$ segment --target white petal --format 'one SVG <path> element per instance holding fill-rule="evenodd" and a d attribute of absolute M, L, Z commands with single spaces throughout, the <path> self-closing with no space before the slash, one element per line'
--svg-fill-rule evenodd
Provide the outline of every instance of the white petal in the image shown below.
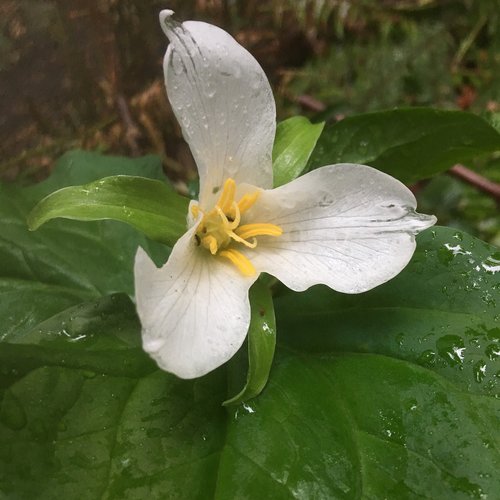
<path fill-rule="evenodd" d="M 238 183 L 245 182 L 267 189 L 272 187 L 272 149 L 275 132 L 275 103 L 269 83 L 262 69 L 254 58 L 226 32 L 215 26 L 201 22 L 188 21 L 181 24 L 171 20 L 172 11 L 161 11 L 160 23 L 170 41 L 164 62 L 165 80 L 169 99 L 198 166 L 200 178 L 200 203 L 202 208 L 210 208 L 217 196 L 214 192 L 221 188 L 226 178 L 231 177 Z"/>
<path fill-rule="evenodd" d="M 231 358 L 243 343 L 249 326 L 250 312 L 248 290 L 255 279 L 245 278 L 230 264 L 213 257 L 206 251 L 196 246 L 193 239 L 195 227 L 178 240 L 167 263 L 159 270 L 142 249 L 138 249 L 135 264 L 135 279 L 137 310 L 142 324 L 143 347 L 155 360 L 161 368 L 183 378 L 193 378 L 201 376 L 216 368 Z"/>
<path fill-rule="evenodd" d="M 260 237 L 258 247 L 252 251 L 252 261 L 257 270 L 268 272 L 276 277 L 292 290 L 301 291 L 315 284 L 325 284 L 334 289 L 346 293 L 359 293 L 370 289 L 387 281 L 396 275 L 407 265 L 415 249 L 415 234 L 433 225 L 436 221 L 435 217 L 417 214 L 415 197 L 403 184 L 388 175 L 367 166 L 348 164 L 340 164 L 320 168 L 276 189 L 262 192 L 258 202 L 248 213 L 247 219 L 256 222 L 268 222 L 282 226 L 283 235 L 279 237 Z"/>

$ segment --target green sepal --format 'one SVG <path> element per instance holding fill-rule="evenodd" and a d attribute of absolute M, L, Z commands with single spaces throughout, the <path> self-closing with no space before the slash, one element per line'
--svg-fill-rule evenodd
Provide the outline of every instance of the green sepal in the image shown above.
<path fill-rule="evenodd" d="M 240 404 L 259 395 L 267 383 L 274 356 L 276 341 L 276 327 L 273 300 L 270 288 L 260 281 L 257 281 L 250 290 L 251 318 L 248 334 L 248 369 L 246 383 L 242 390 L 236 395 L 223 403 L 224 406 Z"/>

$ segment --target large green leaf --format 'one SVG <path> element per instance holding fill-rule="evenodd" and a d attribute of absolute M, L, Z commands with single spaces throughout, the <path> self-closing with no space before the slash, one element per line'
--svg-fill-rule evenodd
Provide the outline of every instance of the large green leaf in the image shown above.
<path fill-rule="evenodd" d="M 281 316 L 280 331 L 286 331 L 288 341 L 293 347 L 317 352 L 330 351 L 341 352 L 353 350 L 400 357 L 430 369 L 459 385 L 465 390 L 493 395 L 498 393 L 497 381 L 498 359 L 500 352 L 500 250 L 457 230 L 436 228 L 423 234 L 419 237 L 419 246 L 410 266 L 400 275 L 387 284 L 358 296 L 333 294 L 325 287 L 316 287 L 306 294 L 285 297 L 279 304 L 290 312 Z M 294 313 L 300 307 L 308 312 Z M 301 333 L 307 328 L 307 338 Z"/>
<path fill-rule="evenodd" d="M 169 185 L 164 182 L 143 177 L 118 175 L 103 178 L 88 184 L 63 188 L 50 194 L 39 202 L 28 216 L 29 229 L 35 230 L 48 221 L 55 218 L 65 218 L 84 221 L 112 219 L 127 223 L 142 232 L 151 239 L 173 246 L 186 230 L 186 215 L 188 210 L 189 200 L 175 193 Z"/>
<path fill-rule="evenodd" d="M 120 223 L 53 221 L 36 233 L 29 233 L 22 222 L 31 195 L 5 188 L 0 195 L 0 221 L 6 230 L 1 239 L 0 282 L 2 293 L 0 343 L 0 491 L 8 498 L 77 498 L 81 499 L 246 498 L 494 498 L 499 488 L 497 473 L 500 463 L 496 420 L 499 407 L 495 382 L 498 369 L 500 256 L 495 249 L 467 235 L 439 227 L 420 236 L 414 260 L 396 279 L 364 295 L 347 297 L 318 286 L 301 294 L 284 293 L 276 302 L 279 347 L 268 385 L 259 397 L 238 407 L 224 408 L 220 405 L 227 397 L 225 367 L 196 381 L 182 381 L 157 369 L 140 348 L 140 327 L 129 297 L 111 291 L 130 291 L 130 264 L 139 236 Z M 104 244 L 92 249 L 103 238 Z"/>
<path fill-rule="evenodd" d="M 326 126 L 311 157 L 309 168 L 315 168 L 330 164 L 348 162 L 370 165 L 394 176 L 404 182 L 410 183 L 429 177 L 447 169 L 457 163 L 466 162 L 478 156 L 494 152 L 500 150 L 500 133 L 479 116 L 460 111 L 445 111 L 422 108 L 409 108 L 363 114 L 346 118 L 335 124 Z"/>

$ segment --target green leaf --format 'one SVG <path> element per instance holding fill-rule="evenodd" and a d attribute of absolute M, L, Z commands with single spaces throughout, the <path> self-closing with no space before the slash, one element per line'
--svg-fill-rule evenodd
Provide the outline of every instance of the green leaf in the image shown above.
<path fill-rule="evenodd" d="M 189 200 L 178 195 L 164 182 L 147 178 L 121 175 L 104 178 L 82 186 L 73 186 L 58 190 L 41 200 L 28 216 L 28 225 L 32 231 L 53 218 L 66 218 L 84 221 L 110 219 L 121 221 L 131 225 L 152 239 L 173 246 L 177 240 L 186 231 L 186 216 L 188 209 Z"/>
<path fill-rule="evenodd" d="M 458 385 L 461 390 L 492 396 L 498 393 L 497 374 L 499 360 L 495 350 L 500 340 L 500 304 L 498 300 L 500 287 L 500 253 L 498 249 L 459 231 L 448 228 L 437 227 L 418 236 L 418 247 L 410 265 L 399 275 L 388 283 L 358 296 L 333 293 L 325 287 L 316 286 L 306 294 L 283 297 L 276 308 L 288 311 L 280 316 L 279 331 L 287 332 L 287 343 L 296 349 L 312 351 L 359 352 L 394 357 L 426 368 Z M 308 313 L 296 314 L 298 306 Z M 302 332 L 306 327 L 308 331 L 307 339 Z"/>
<path fill-rule="evenodd" d="M 393 176 L 406 183 L 411 183 L 432 176 L 449 168 L 456 163 L 467 162 L 473 158 L 500 150 L 500 134 L 483 119 L 478 116 L 460 111 L 446 111 L 422 108 L 409 108 L 363 114 L 346 118 L 335 124 L 325 127 L 310 160 L 309 167 L 314 168 L 337 163 L 353 163 L 366 164 L 377 168 Z"/>
<path fill-rule="evenodd" d="M 51 221 L 34 233 L 28 231 L 26 221 L 28 213 L 41 196 L 70 184 L 78 184 L 109 173 L 116 173 L 117 165 L 123 163 L 125 171 L 130 174 L 147 174 L 155 177 L 161 173 L 161 163 L 154 157 L 132 160 L 107 157 L 79 151 L 67 154 L 58 162 L 54 174 L 44 182 L 32 187 L 23 189 L 0 184 L 0 223 L 2 230 L 0 237 L 0 317 L 2 321 L 0 340 L 5 340 L 32 328 L 42 321 L 73 305 L 114 292 L 133 293 L 133 277 L 131 271 L 137 247 L 141 245 L 154 255 L 158 264 L 166 260 L 170 249 L 158 244 L 153 244 L 129 226 L 111 221 L 80 223 L 68 220 Z M 87 172 L 88 165 L 100 167 Z"/>
<path fill-rule="evenodd" d="M 348 297 L 317 286 L 302 294 L 286 293 L 275 300 L 279 342 L 272 374 L 261 396 L 236 407 L 222 408 L 227 392 L 225 367 L 197 380 L 185 381 L 158 370 L 140 347 L 140 328 L 131 299 L 119 291 L 131 292 L 131 265 L 136 246 L 146 240 L 130 228 L 110 221 L 82 224 L 71 220 L 53 221 L 32 234 L 22 224 L 33 195 L 28 191 L 2 187 L 0 194 L 0 293 L 0 492 L 8 498 L 150 499 L 171 498 L 417 498 L 448 499 L 495 497 L 498 490 L 499 442 L 496 430 L 499 408 L 497 374 L 499 370 L 500 256 L 498 250 L 465 234 L 441 227 L 420 234 L 414 259 L 398 277 L 366 294 Z"/>
<path fill-rule="evenodd" d="M 159 371 L 139 347 L 139 326 L 131 303 L 126 297 L 114 296 L 71 309 L 56 319 L 43 322 L 32 334 L 35 344 L 6 344 L 0 350 L 2 399 L 0 409 L 0 490 L 6 497 L 52 499 L 56 497 L 87 499 L 106 498 L 203 498 L 207 490 L 213 489 L 223 435 L 224 411 L 220 404 L 225 391 L 224 374 L 221 370 L 197 381 L 182 381 Z M 73 326 L 62 329 L 61 320 Z"/>
<path fill-rule="evenodd" d="M 272 297 L 269 287 L 257 280 L 250 290 L 251 316 L 251 320 L 248 333 L 248 368 L 246 384 L 238 394 L 222 403 L 227 406 L 240 404 L 259 395 L 262 391 L 267 383 L 274 356 L 276 340 L 276 331 L 274 309 Z"/>
<path fill-rule="evenodd" d="M 273 164 L 274 188 L 287 183 L 299 176 L 305 168 L 310 156 L 323 129 L 325 123 L 313 124 L 305 117 L 297 116 L 280 122 L 277 127 L 275 141 L 273 149 Z"/>

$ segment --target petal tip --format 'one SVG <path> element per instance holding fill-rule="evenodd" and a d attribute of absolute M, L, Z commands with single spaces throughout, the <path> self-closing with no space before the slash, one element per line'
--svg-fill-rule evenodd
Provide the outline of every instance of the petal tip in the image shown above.
<path fill-rule="evenodd" d="M 160 11 L 159 16 L 159 20 L 162 30 L 168 35 L 167 31 L 168 27 L 168 26 L 171 22 L 171 18 L 174 14 L 174 11 L 169 9 L 165 9 Z"/>
<path fill-rule="evenodd" d="M 174 11 L 170 9 L 162 9 L 159 14 L 160 22 L 163 22 L 167 20 L 167 18 L 172 17 L 170 16 L 174 15 Z"/>
<path fill-rule="evenodd" d="M 433 226 L 437 223 L 437 218 L 433 215 L 421 214 L 413 210 L 412 209 L 413 215 L 413 220 L 414 224 L 413 233 L 415 235 Z"/>

